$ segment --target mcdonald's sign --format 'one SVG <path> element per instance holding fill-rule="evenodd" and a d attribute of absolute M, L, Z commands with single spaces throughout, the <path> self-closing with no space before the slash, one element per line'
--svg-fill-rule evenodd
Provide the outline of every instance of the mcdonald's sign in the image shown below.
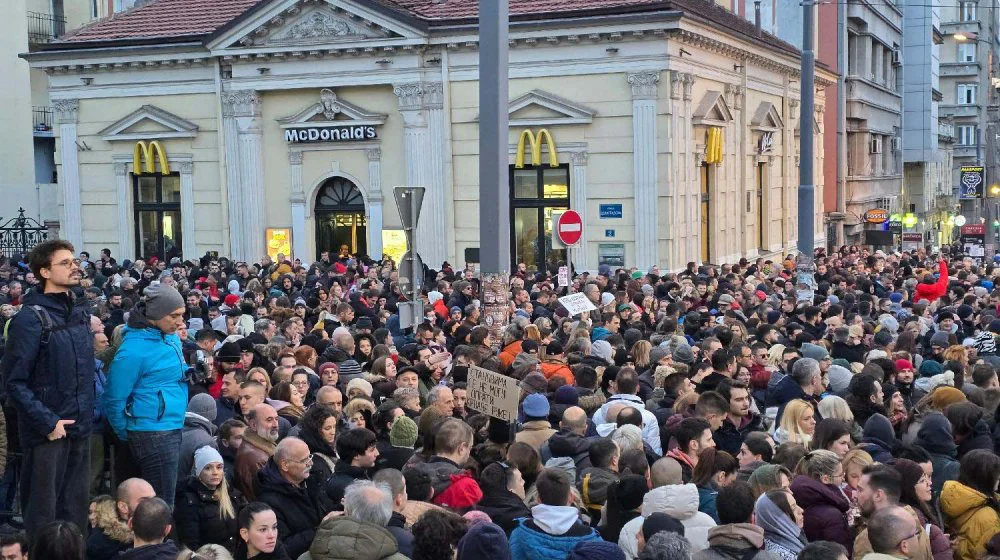
<path fill-rule="evenodd" d="M 530 145 L 531 165 L 542 165 L 542 161 L 541 151 L 543 142 L 547 143 L 549 154 L 549 166 L 554 168 L 559 166 L 558 154 L 555 143 L 550 133 L 547 129 L 540 129 L 536 135 L 529 128 L 522 131 L 518 142 L 515 161 L 515 168 L 520 169 L 524 167 L 525 163 L 525 154 L 526 140 Z"/>
<path fill-rule="evenodd" d="M 159 159 L 160 165 L 160 172 L 165 175 L 171 173 L 166 153 L 158 141 L 152 141 L 148 143 L 144 141 L 138 141 L 134 147 L 133 166 L 133 174 L 140 175 L 147 173 L 151 174 L 156 173 L 156 160 Z"/>
<path fill-rule="evenodd" d="M 706 153 L 705 162 L 709 164 L 718 164 L 723 162 L 723 130 L 719 127 L 709 127 L 707 131 L 706 146 Z"/>

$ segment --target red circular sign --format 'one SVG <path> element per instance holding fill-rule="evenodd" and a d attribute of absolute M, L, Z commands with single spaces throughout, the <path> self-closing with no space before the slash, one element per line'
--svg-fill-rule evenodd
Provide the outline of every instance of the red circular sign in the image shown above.
<path fill-rule="evenodd" d="M 575 245 L 581 240 L 583 227 L 582 220 L 579 214 L 575 211 L 571 210 L 566 210 L 559 218 L 556 226 L 558 239 L 565 245 L 570 246 Z"/>

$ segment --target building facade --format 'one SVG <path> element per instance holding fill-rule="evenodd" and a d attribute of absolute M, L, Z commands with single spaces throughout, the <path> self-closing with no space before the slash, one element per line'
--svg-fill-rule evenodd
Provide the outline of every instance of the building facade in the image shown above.
<path fill-rule="evenodd" d="M 427 187 L 415 243 L 425 263 L 436 269 L 442 261 L 465 262 L 468 249 L 478 248 L 478 54 L 474 6 L 389 4 L 367 0 L 225 0 L 207 8 L 195 0 L 161 0 L 84 28 L 28 58 L 32 67 L 47 73 L 55 111 L 62 236 L 88 249 L 107 247 L 120 257 L 199 257 L 208 250 L 252 261 L 281 246 L 306 262 L 342 245 L 375 258 L 402 253 L 402 232 L 391 189 L 401 184 Z M 679 269 L 689 262 L 732 262 L 742 257 L 777 254 L 796 247 L 799 118 L 810 118 L 817 138 L 816 169 L 823 169 L 824 88 L 836 82 L 833 72 L 817 68 L 817 114 L 798 115 L 798 50 L 720 7 L 695 1 L 652 6 L 638 0 L 626 9 L 609 10 L 595 0 L 566 13 L 531 2 L 512 8 L 509 119 L 511 262 L 551 268 L 566 260 L 562 250 L 551 247 L 552 213 L 571 207 L 584 217 L 583 241 L 572 257 L 577 270 L 594 270 L 601 264 Z M 817 176 L 816 242 L 823 246 L 823 179 Z M 191 26 L 180 28 L 165 15 L 185 9 Z"/>

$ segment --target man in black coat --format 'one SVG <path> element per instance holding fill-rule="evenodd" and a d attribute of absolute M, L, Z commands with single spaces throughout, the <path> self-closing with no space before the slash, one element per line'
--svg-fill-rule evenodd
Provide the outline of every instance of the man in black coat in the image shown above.
<path fill-rule="evenodd" d="M 88 307 L 82 299 L 77 301 L 71 291 L 80 284 L 82 273 L 72 245 L 64 240 L 52 240 L 38 244 L 29 255 L 30 268 L 41 283 L 24 297 L 22 310 L 11 320 L 8 328 L 6 350 L 0 368 L 6 393 L 17 412 L 19 438 L 24 455 L 21 473 L 20 488 L 25 527 L 30 535 L 48 522 L 58 519 L 72 521 L 80 527 L 87 527 L 90 451 L 89 438 L 93 425 L 95 360 Z"/>
<path fill-rule="evenodd" d="M 308 446 L 299 438 L 287 437 L 278 444 L 274 454 L 257 476 L 255 487 L 257 500 L 271 506 L 277 516 L 279 540 L 284 546 L 290 558 L 297 558 L 309 549 L 318 527 L 323 519 L 332 509 L 331 504 L 319 493 L 308 492 L 307 484 L 312 458 Z"/>
<path fill-rule="evenodd" d="M 356 480 L 369 480 L 368 470 L 374 467 L 377 458 L 379 454 L 377 448 L 377 439 L 374 433 L 364 428 L 355 428 L 343 433 L 337 438 L 336 447 L 338 459 L 334 466 L 334 472 L 331 478 L 326 483 L 326 496 L 337 509 L 341 509 L 341 503 L 346 487 Z"/>

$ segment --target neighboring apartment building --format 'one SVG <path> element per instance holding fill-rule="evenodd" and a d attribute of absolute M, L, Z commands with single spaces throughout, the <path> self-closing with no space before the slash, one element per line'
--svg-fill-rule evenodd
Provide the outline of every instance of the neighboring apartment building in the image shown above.
<path fill-rule="evenodd" d="M 990 78 L 995 75 L 998 67 L 996 54 L 998 42 L 996 17 L 999 4 L 996 0 L 983 0 L 979 2 L 969 1 L 943 4 L 941 8 L 941 31 L 943 38 L 941 49 L 941 114 L 954 119 L 956 141 L 951 182 L 957 199 L 960 170 L 962 166 L 982 164 L 987 166 L 987 185 L 997 181 L 997 159 L 994 147 L 997 133 L 996 113 L 987 109 L 997 104 L 997 95 Z M 954 201 L 959 205 L 961 214 L 970 222 L 994 218 L 984 214 L 984 201 L 980 200 Z M 951 240 L 956 233 L 952 232 L 946 217 L 940 226 L 942 242 Z"/>
<path fill-rule="evenodd" d="M 952 175 L 955 128 L 951 118 L 940 114 L 940 107 L 943 97 L 940 76 L 943 66 L 940 61 L 943 39 L 941 28 L 941 1 L 930 0 L 927 4 L 910 5 L 905 8 L 902 57 L 904 62 L 903 183 L 901 203 L 897 209 L 901 212 L 913 212 L 917 218 L 917 223 L 905 231 L 922 233 L 924 243 L 939 244 L 950 235 L 948 218 L 954 210 L 954 200 Z"/>
<path fill-rule="evenodd" d="M 4 16 L 0 20 L 0 101 L 0 184 L 4 202 L 0 206 L 0 226 L 17 216 L 20 208 L 25 209 L 25 216 L 41 223 L 48 223 L 53 229 L 58 227 L 58 190 L 54 158 L 55 144 L 53 112 L 49 101 L 48 78 L 43 71 L 30 69 L 28 63 L 19 57 L 22 53 L 33 51 L 63 35 L 68 31 L 98 18 L 107 16 L 116 9 L 115 0 L 4 0 Z M 132 4 L 121 6 L 119 1 L 119 9 L 129 8 Z M 8 252 L 1 245 L 0 253 Z"/>

